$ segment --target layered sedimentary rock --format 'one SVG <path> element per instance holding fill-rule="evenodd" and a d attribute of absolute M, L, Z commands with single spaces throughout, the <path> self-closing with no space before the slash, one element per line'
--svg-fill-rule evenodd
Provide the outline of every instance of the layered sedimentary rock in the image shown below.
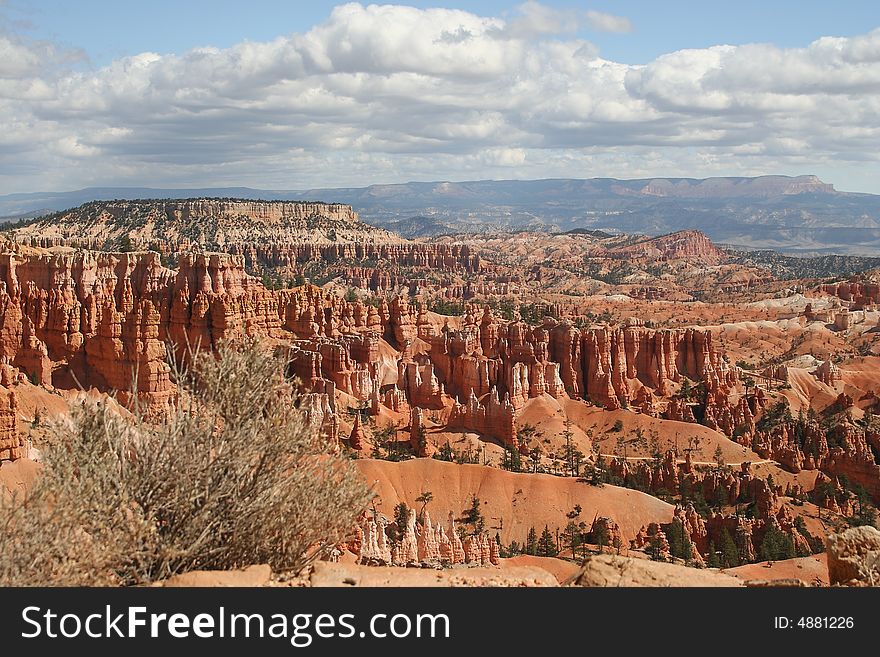
<path fill-rule="evenodd" d="M 631 542 L 632 547 L 639 549 L 645 549 L 649 551 L 655 559 L 663 561 L 668 560 L 670 556 L 670 546 L 665 532 L 662 528 L 659 523 L 653 522 L 642 528 Z"/>
<path fill-rule="evenodd" d="M 465 403 L 454 403 L 447 424 L 448 428 L 476 432 L 486 436 L 495 438 L 503 444 L 512 448 L 519 449 L 519 445 L 516 437 L 515 418 L 516 409 L 507 397 L 499 400 L 497 391 L 493 390 L 487 397 L 486 401 L 482 402 L 472 393 Z"/>
<path fill-rule="evenodd" d="M 313 431 L 321 435 L 327 441 L 329 448 L 336 450 L 339 445 L 339 419 L 336 412 L 335 396 L 332 382 L 327 382 L 323 390 L 310 392 L 303 394 L 300 400 L 300 407 L 304 413 L 306 421 Z"/>
<path fill-rule="evenodd" d="M 735 403 L 731 403 L 730 396 L 721 389 L 708 395 L 704 409 L 703 424 L 730 436 L 737 432 L 752 433 L 755 428 L 755 420 L 753 410 L 749 403 L 749 398 L 742 396 Z M 759 407 L 763 404 L 763 400 L 758 400 Z"/>
<path fill-rule="evenodd" d="M 348 440 L 348 444 L 352 449 L 359 450 L 362 448 L 365 440 L 359 414 L 358 412 L 355 416 L 354 424 Z"/>
<path fill-rule="evenodd" d="M 783 491 L 770 488 L 764 480 L 754 475 L 748 463 L 744 463 L 738 471 L 723 469 L 698 470 L 692 467 L 689 455 L 683 462 L 679 462 L 674 451 L 670 450 L 665 453 L 659 462 L 645 461 L 631 461 L 620 458 L 612 459 L 607 467 L 614 476 L 635 487 L 655 493 L 673 494 L 685 490 L 689 496 L 698 491 L 704 499 L 729 505 L 740 503 L 754 503 L 760 513 L 775 513 L 778 509 L 778 497 Z M 802 489 L 789 487 L 785 494 L 792 495 L 803 495 Z"/>
<path fill-rule="evenodd" d="M 121 403 L 129 403 L 133 394 L 149 408 L 160 411 L 174 396 L 166 345 L 175 345 L 178 358 L 184 357 L 189 348 L 213 348 L 223 339 L 247 335 L 291 339 L 291 369 L 313 388 L 322 380 L 331 381 L 342 391 L 366 401 L 377 387 L 375 365 L 378 358 L 379 335 L 385 330 L 376 309 L 349 303 L 308 286 L 295 290 L 269 291 L 245 272 L 241 258 L 223 254 L 182 254 L 177 271 L 163 267 L 157 253 L 60 253 L 8 251 L 0 255 L 0 357 L 24 371 L 36 383 L 66 387 L 81 385 L 118 391 Z"/>
<path fill-rule="evenodd" d="M 33 381 L 47 386 L 72 376 L 81 384 L 120 391 L 120 401 L 126 404 L 133 389 L 151 407 L 161 407 L 173 396 L 165 345 L 173 331 L 171 293 L 174 273 L 160 266 L 158 254 L 44 254 L 22 257 L 12 252 L 0 253 L 0 350 L 4 359 L 25 371 Z M 183 277 L 198 278 L 198 273 L 181 267 Z M 195 300 L 191 296 L 184 299 L 188 304 Z"/>
<path fill-rule="evenodd" d="M 591 525 L 589 533 L 594 543 L 601 543 L 603 547 L 611 547 L 617 549 L 624 545 L 622 534 L 619 524 L 611 518 L 604 516 L 596 516 Z"/>
<path fill-rule="evenodd" d="M 694 329 L 659 331 L 636 326 L 618 328 L 602 327 L 579 329 L 566 322 L 561 323 L 548 319 L 538 328 L 515 322 L 505 323 L 493 319 L 487 309 L 478 325 L 470 310 L 461 329 L 444 331 L 432 338 L 430 356 L 438 376 L 448 393 L 463 401 L 473 394 L 479 399 L 494 389 L 518 409 L 529 399 L 545 394 L 555 397 L 585 398 L 612 410 L 644 399 L 643 388 L 647 386 L 661 396 L 670 396 L 674 385 L 688 378 L 704 383 L 719 402 L 738 382 L 737 374 L 714 346 L 710 333 Z M 720 426 L 745 421 L 746 411 L 741 407 L 719 413 L 715 423 Z"/>

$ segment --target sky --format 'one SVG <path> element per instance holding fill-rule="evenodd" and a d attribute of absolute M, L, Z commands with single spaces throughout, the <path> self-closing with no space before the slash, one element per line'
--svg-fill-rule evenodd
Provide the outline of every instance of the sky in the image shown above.
<path fill-rule="evenodd" d="M 165 187 L 246 186 L 268 189 L 301 189 L 434 180 L 814 174 L 843 191 L 880 192 L 880 2 L 701 2 L 455 1 L 413 2 L 397 5 L 269 0 L 217 1 L 0 0 L 0 194 L 116 185 Z"/>

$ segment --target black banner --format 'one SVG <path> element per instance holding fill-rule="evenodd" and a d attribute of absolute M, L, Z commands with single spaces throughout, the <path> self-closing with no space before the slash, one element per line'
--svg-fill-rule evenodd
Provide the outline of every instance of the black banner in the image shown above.
<path fill-rule="evenodd" d="M 0 589 L 0 644 L 7 655 L 40 654 L 67 649 L 83 650 L 92 655 L 161 650 L 167 655 L 220 646 L 256 650 L 257 654 L 340 654 L 351 649 L 366 654 L 468 654 L 483 647 L 523 655 L 574 648 L 579 655 L 597 650 L 628 653 L 643 649 L 668 650 L 678 648 L 707 655 L 765 653 L 769 647 L 815 649 L 826 644 L 838 651 L 876 639 L 878 592 L 874 589 L 569 589 L 371 589 L 367 588 L 159 589 Z"/>

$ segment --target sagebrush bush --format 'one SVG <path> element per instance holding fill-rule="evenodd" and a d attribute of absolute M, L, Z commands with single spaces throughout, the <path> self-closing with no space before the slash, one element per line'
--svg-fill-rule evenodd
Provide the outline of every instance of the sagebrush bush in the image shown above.
<path fill-rule="evenodd" d="M 72 410 L 70 418 L 58 424 L 59 444 L 45 454 L 45 466 L 32 491 L 0 508 L 0 585 L 137 585 L 196 569 L 228 569 L 266 562 L 277 571 L 298 571 L 349 533 L 372 495 L 349 459 L 331 454 L 323 440 L 306 423 L 291 385 L 284 378 L 284 362 L 268 354 L 265 345 L 250 340 L 220 345 L 216 353 L 195 353 L 187 370 L 176 368 L 181 398 L 163 423 L 150 423 L 136 407 L 130 417 L 107 403 L 85 403 Z"/>

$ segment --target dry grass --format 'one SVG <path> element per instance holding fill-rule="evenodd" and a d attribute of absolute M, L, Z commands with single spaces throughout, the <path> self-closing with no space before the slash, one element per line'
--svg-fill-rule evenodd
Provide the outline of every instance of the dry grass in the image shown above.
<path fill-rule="evenodd" d="M 255 341 L 222 345 L 216 354 L 193 354 L 189 371 L 177 370 L 182 400 L 161 425 L 150 424 L 136 408 L 131 418 L 110 404 L 85 404 L 73 409 L 70 419 L 57 426 L 60 446 L 46 454 L 44 470 L 31 493 L 0 509 L 0 585 L 126 585 L 146 583 L 195 569 L 227 569 L 268 562 L 276 571 L 297 571 L 346 536 L 372 495 L 350 460 L 330 454 L 295 407 L 295 393 L 283 377 L 283 362 L 267 354 L 267 348 Z"/>

